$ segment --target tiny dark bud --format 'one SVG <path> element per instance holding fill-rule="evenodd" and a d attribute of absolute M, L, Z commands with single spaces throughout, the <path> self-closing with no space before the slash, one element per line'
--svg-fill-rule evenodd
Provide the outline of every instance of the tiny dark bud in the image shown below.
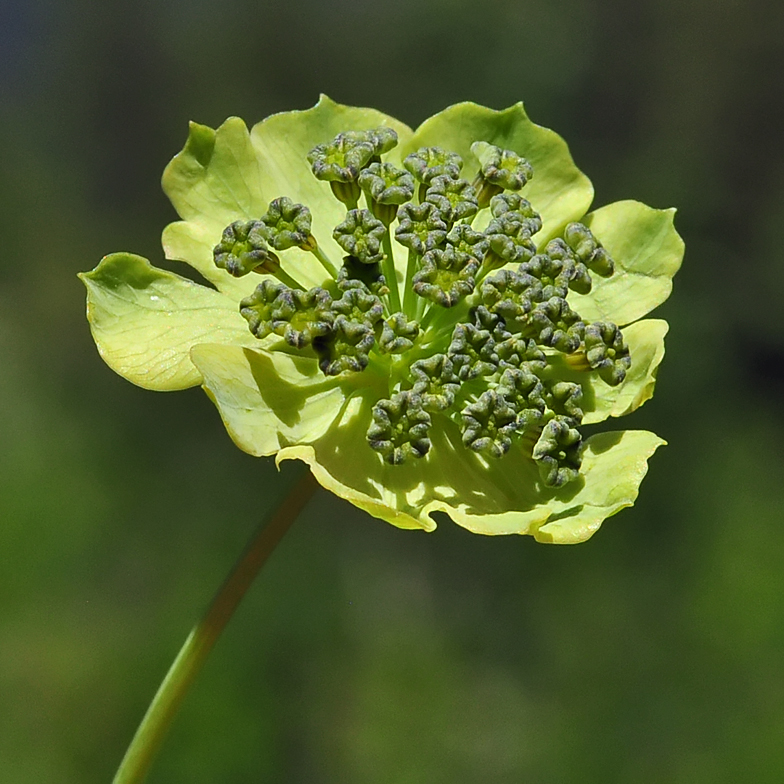
<path fill-rule="evenodd" d="M 360 210 L 356 209 L 348 212 L 345 219 L 333 230 L 333 238 L 347 253 L 365 264 L 374 264 L 379 262 L 383 259 L 382 241 L 386 231 L 384 225 L 367 210 Z"/>
<path fill-rule="evenodd" d="M 512 436 L 516 433 L 517 411 L 503 395 L 494 390 L 487 390 L 481 394 L 476 402 L 468 404 L 461 412 L 462 424 L 462 441 L 465 446 L 476 452 L 499 458 L 508 452 L 512 442 Z"/>
<path fill-rule="evenodd" d="M 478 210 L 477 194 L 469 182 L 462 179 L 441 175 L 431 179 L 424 200 L 435 205 L 444 221 L 449 224 L 468 218 L 476 214 Z"/>
<path fill-rule="evenodd" d="M 420 268 L 413 277 L 412 282 L 415 293 L 446 308 L 452 307 L 474 291 L 475 283 L 475 275 L 479 266 L 477 260 L 467 254 L 456 251 L 449 245 L 446 250 L 435 249 L 427 252 L 422 258 Z"/>
<path fill-rule="evenodd" d="M 241 277 L 251 272 L 276 273 L 280 267 L 279 258 L 267 247 L 267 229 L 263 221 L 237 221 L 224 228 L 220 242 L 213 248 L 213 259 L 216 266 L 225 270 L 234 277 Z"/>
<path fill-rule="evenodd" d="M 404 391 L 396 394 L 390 399 L 378 401 L 372 411 L 372 422 L 367 432 L 367 439 L 370 447 L 381 454 L 387 463 L 397 465 L 404 463 L 410 458 L 423 458 L 431 447 L 428 432 L 431 425 L 431 416 L 423 409 L 421 397 L 412 391 Z"/>
<path fill-rule="evenodd" d="M 591 368 L 598 371 L 601 378 L 609 385 L 616 386 L 624 381 L 627 371 L 631 365 L 631 359 L 628 348 L 623 338 L 621 330 L 611 322 L 596 322 L 585 327 L 584 336 L 586 359 Z"/>
<path fill-rule="evenodd" d="M 402 353 L 412 348 L 420 332 L 419 322 L 413 320 L 409 321 L 403 313 L 397 312 L 381 323 L 382 327 L 378 339 L 379 347 L 383 353 L 398 354 Z"/>
<path fill-rule="evenodd" d="M 334 328 L 328 333 L 313 340 L 313 348 L 319 359 L 319 367 L 326 376 L 335 376 L 348 372 L 361 372 L 367 367 L 369 360 L 369 353 L 375 342 L 374 331 L 364 323 L 354 322 L 342 315 L 338 315 L 334 322 Z"/>
<path fill-rule="evenodd" d="M 424 147 L 407 156 L 403 162 L 404 167 L 421 183 L 428 184 L 436 177 L 443 176 L 458 178 L 463 165 L 463 160 L 458 154 L 444 150 L 438 147 Z"/>
<path fill-rule="evenodd" d="M 604 249 L 588 228 L 580 223 L 574 222 L 567 225 L 564 231 L 564 239 L 566 243 L 574 252 L 577 258 L 592 271 L 603 277 L 610 277 L 614 271 L 614 263 L 608 252 Z"/>
<path fill-rule="evenodd" d="M 582 455 L 582 439 L 579 431 L 572 427 L 566 419 L 557 416 L 546 424 L 539 439 L 533 449 L 533 457 L 538 466 L 541 478 L 544 484 L 549 487 L 558 488 L 578 478 Z"/>
<path fill-rule="evenodd" d="M 260 219 L 266 228 L 265 235 L 268 242 L 277 250 L 284 250 L 295 246 L 303 248 L 312 237 L 311 231 L 312 217 L 309 209 L 305 205 L 295 203 L 290 199 L 284 196 L 274 200 L 270 203 L 267 213 Z"/>
<path fill-rule="evenodd" d="M 377 152 L 378 141 L 366 132 L 344 132 L 339 134 L 330 142 L 318 145 L 309 152 L 307 157 L 314 175 L 321 180 L 347 183 L 356 181 L 361 170 Z"/>
<path fill-rule="evenodd" d="M 513 151 L 506 150 L 486 142 L 478 141 L 471 144 L 471 151 L 480 162 L 480 175 L 483 180 L 501 189 L 515 191 L 520 190 L 533 175 L 533 169 L 528 161 Z"/>
<path fill-rule="evenodd" d="M 398 211 L 398 219 L 399 223 L 395 230 L 395 239 L 403 246 L 420 255 L 424 255 L 427 251 L 437 248 L 445 242 L 447 233 L 447 225 L 443 220 L 439 211 L 434 205 L 424 201 L 421 205 L 405 204 Z"/>

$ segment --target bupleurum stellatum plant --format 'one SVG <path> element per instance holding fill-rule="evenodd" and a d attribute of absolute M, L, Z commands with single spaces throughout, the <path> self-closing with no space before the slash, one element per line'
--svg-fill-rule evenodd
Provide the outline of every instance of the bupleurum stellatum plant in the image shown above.
<path fill-rule="evenodd" d="M 401 528 L 434 530 L 434 511 L 479 534 L 531 534 L 540 542 L 575 543 L 588 539 L 607 517 L 634 503 L 651 454 L 664 441 L 648 431 L 583 432 L 585 427 L 628 414 L 650 399 L 664 351 L 665 320 L 641 318 L 668 298 L 684 247 L 673 226 L 673 210 L 656 210 L 634 201 L 619 202 L 588 212 L 594 192 L 558 135 L 529 121 L 521 103 L 499 112 L 470 103 L 457 104 L 428 119 L 416 131 L 375 110 L 342 106 L 323 96 L 315 108 L 273 115 L 249 130 L 235 117 L 215 130 L 192 122 L 186 146 L 164 170 L 163 187 L 183 220 L 165 227 L 162 244 L 167 258 L 187 262 L 215 288 L 197 284 L 128 253 L 111 254 L 82 278 L 88 289 L 88 318 L 101 355 L 118 374 L 147 389 L 176 390 L 200 384 L 214 402 L 234 443 L 252 455 L 301 460 L 311 469 L 255 540 L 187 642 L 145 717 L 115 781 L 140 782 L 187 685 L 261 564 L 318 483 L 354 505 Z"/>

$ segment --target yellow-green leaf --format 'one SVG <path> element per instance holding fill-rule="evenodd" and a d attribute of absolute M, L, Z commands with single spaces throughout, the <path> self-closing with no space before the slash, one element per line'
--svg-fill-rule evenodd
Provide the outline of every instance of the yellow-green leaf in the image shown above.
<path fill-rule="evenodd" d="M 283 447 L 295 443 L 309 443 L 322 435 L 339 414 L 345 395 L 335 378 L 324 378 L 315 359 L 304 356 L 224 345 L 196 345 L 191 352 L 192 360 L 203 376 L 203 387 L 218 408 L 227 430 L 238 447 L 255 456 L 271 455 Z"/>
<path fill-rule="evenodd" d="M 215 342 L 244 345 L 254 341 L 235 303 L 224 295 L 171 273 L 156 269 L 144 258 L 129 253 L 115 253 L 104 258 L 95 270 L 79 275 L 87 288 L 87 313 L 93 336 L 102 357 L 111 368 L 128 380 L 144 388 L 163 391 L 183 389 L 200 383 L 201 376 L 189 357 L 190 347 L 201 342 Z"/>

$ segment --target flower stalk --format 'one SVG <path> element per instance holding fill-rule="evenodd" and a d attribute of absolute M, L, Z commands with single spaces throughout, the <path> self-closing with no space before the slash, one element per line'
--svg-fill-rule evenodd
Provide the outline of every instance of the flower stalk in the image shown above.
<path fill-rule="evenodd" d="M 338 275 L 338 269 L 326 255 L 320 247 L 314 240 L 311 244 L 304 248 L 312 253 L 323 267 L 333 279 L 336 279 Z"/>
<path fill-rule="evenodd" d="M 389 288 L 389 301 L 392 312 L 397 312 L 401 310 L 402 305 L 397 280 L 390 234 L 388 227 L 383 236 L 382 245 L 384 253 L 384 258 L 381 266 Z"/>
<path fill-rule="evenodd" d="M 318 486 L 310 471 L 305 471 L 276 510 L 272 511 L 258 530 L 224 582 L 215 595 L 208 609 L 190 633 L 160 686 L 140 724 L 113 780 L 113 784 L 140 784 L 144 781 L 189 688 L 202 668 L 212 648 L 266 561 L 313 494 Z"/>

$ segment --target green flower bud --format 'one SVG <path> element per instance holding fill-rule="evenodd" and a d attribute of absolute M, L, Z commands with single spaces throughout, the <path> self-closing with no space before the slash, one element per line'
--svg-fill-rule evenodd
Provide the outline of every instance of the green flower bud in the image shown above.
<path fill-rule="evenodd" d="M 413 320 L 409 321 L 403 312 L 393 313 L 389 318 L 382 322 L 382 327 L 378 342 L 380 350 L 385 353 L 397 354 L 405 352 L 413 346 L 420 332 L 419 322 Z"/>
<path fill-rule="evenodd" d="M 428 251 L 423 257 L 420 268 L 412 278 L 413 289 L 417 295 L 430 300 L 446 308 L 450 308 L 474 291 L 475 283 L 475 275 L 479 266 L 477 260 L 466 254 L 457 252 L 450 246 L 445 250 L 436 249 Z"/>
<path fill-rule="evenodd" d="M 474 451 L 499 458 L 508 452 L 511 445 L 511 437 L 515 434 L 517 425 L 517 411 L 503 395 L 493 390 L 487 390 L 481 394 L 476 402 L 468 404 L 461 413 L 463 422 L 462 431 L 463 444 Z"/>
<path fill-rule="evenodd" d="M 407 204 L 401 206 L 398 212 L 399 225 L 395 228 L 395 238 L 400 244 L 419 255 L 423 255 L 428 251 L 436 248 L 445 242 L 447 231 L 447 226 L 436 207 L 427 201 L 419 205 Z"/>
<path fill-rule="evenodd" d="M 546 424 L 539 439 L 533 449 L 533 458 L 537 463 L 543 483 L 550 487 L 558 488 L 578 477 L 581 464 L 582 439 L 578 430 L 570 426 L 569 421 L 561 417 L 556 417 Z"/>
<path fill-rule="evenodd" d="M 463 166 L 463 160 L 458 154 L 444 150 L 438 147 L 424 147 L 407 156 L 403 162 L 404 166 L 419 182 L 428 185 L 435 177 L 444 176 L 457 179 Z"/>
<path fill-rule="evenodd" d="M 369 353 L 375 342 L 374 332 L 365 323 L 352 321 L 340 314 L 334 321 L 334 328 L 327 334 L 313 340 L 313 348 L 319 358 L 319 367 L 326 376 L 336 376 L 346 372 L 361 372 L 367 367 L 369 360 Z"/>
<path fill-rule="evenodd" d="M 536 251 L 536 247 L 525 228 L 519 213 L 510 212 L 492 220 L 484 231 L 489 244 L 491 253 L 485 259 L 485 266 L 496 267 L 511 263 L 524 262 L 532 258 Z"/>
<path fill-rule="evenodd" d="M 405 391 L 396 394 L 390 399 L 382 399 L 373 407 L 371 424 L 367 432 L 367 439 L 370 447 L 381 454 L 386 462 L 393 465 L 405 463 L 409 457 L 418 458 L 424 457 L 430 449 L 430 441 L 427 436 L 431 423 L 430 415 L 423 409 L 421 398 L 412 391 Z"/>
<path fill-rule="evenodd" d="M 309 152 L 307 156 L 314 174 L 319 180 L 328 181 L 335 197 L 350 209 L 355 209 L 361 192 L 357 182 L 360 171 L 386 148 L 391 149 L 392 141 L 389 131 L 394 134 L 393 129 L 378 129 L 374 131 L 350 131 L 339 133 L 330 143 L 318 145 Z M 395 133 L 394 144 L 398 140 Z"/>
<path fill-rule="evenodd" d="M 367 210 L 354 209 L 348 212 L 345 219 L 333 230 L 333 238 L 346 252 L 364 264 L 374 264 L 379 262 L 383 259 L 382 241 L 386 231 L 384 225 Z"/>
<path fill-rule="evenodd" d="M 439 211 L 443 220 L 449 224 L 475 215 L 478 210 L 476 192 L 467 180 L 441 175 L 431 179 L 424 200 L 434 204 Z"/>
<path fill-rule="evenodd" d="M 520 368 L 506 368 L 502 374 L 496 389 L 497 394 L 504 397 L 517 411 L 516 422 L 516 432 L 522 432 L 533 429 L 541 424 L 547 407 L 544 388 L 540 380 L 527 364 L 523 364 Z"/>
<path fill-rule="evenodd" d="M 249 297 L 243 299 L 240 304 L 240 313 L 248 322 L 250 331 L 261 340 L 274 332 L 273 314 L 276 310 L 276 300 L 283 291 L 288 290 L 287 286 L 266 278 Z"/>
<path fill-rule="evenodd" d="M 386 126 L 382 126 L 367 132 L 374 147 L 374 152 L 375 156 L 379 156 L 392 150 L 398 143 L 398 137 L 397 133 L 393 128 Z"/>
<path fill-rule="evenodd" d="M 516 213 L 521 216 L 524 227 L 532 236 L 542 229 L 542 219 L 529 202 L 517 193 L 511 192 L 494 195 L 490 202 L 490 210 L 494 218 L 499 218 L 508 213 Z"/>
<path fill-rule="evenodd" d="M 383 305 L 377 296 L 373 295 L 366 287 L 354 287 L 345 290 L 342 297 L 332 303 L 332 309 L 334 313 L 345 317 L 350 321 L 363 324 L 372 329 L 383 317 Z"/>
<path fill-rule="evenodd" d="M 515 335 L 510 335 L 500 341 L 496 339 L 496 353 L 498 354 L 500 367 L 525 368 L 531 372 L 541 372 L 546 366 L 546 356 L 533 339 L 528 339 Z"/>
<path fill-rule="evenodd" d="M 539 265 L 534 272 L 534 266 L 528 271 L 541 280 L 545 289 L 542 294 L 546 298 L 568 288 L 582 294 L 589 294 L 592 288 L 592 278 L 585 265 L 561 238 L 556 238 L 547 244 L 541 259 L 535 257 L 534 261 Z M 547 286 L 554 286 L 556 290 L 549 291 Z M 557 296 L 566 296 L 566 293 L 558 293 Z"/>
<path fill-rule="evenodd" d="M 608 252 L 604 249 L 588 228 L 580 223 L 574 222 L 567 225 L 564 231 L 564 238 L 566 243 L 574 252 L 577 258 L 592 271 L 603 277 L 610 277 L 614 271 L 614 263 Z"/>
<path fill-rule="evenodd" d="M 507 322 L 525 322 L 535 303 L 541 299 L 541 284 L 531 275 L 508 269 L 502 269 L 492 276 L 484 280 L 480 287 L 480 297 L 483 304 L 492 312 L 497 314 Z"/>
<path fill-rule="evenodd" d="M 266 228 L 265 235 L 269 243 L 277 250 L 284 250 L 294 246 L 301 247 L 306 246 L 312 238 L 311 232 L 312 218 L 310 211 L 306 206 L 292 202 L 288 197 L 283 196 L 274 200 L 270 203 L 267 213 L 260 219 Z"/>
<path fill-rule="evenodd" d="M 424 359 L 416 361 L 411 367 L 411 374 L 414 380 L 413 391 L 422 398 L 423 409 L 431 412 L 444 411 L 451 407 L 460 385 L 460 380 L 456 374 L 451 360 L 445 354 L 436 354 Z"/>
<path fill-rule="evenodd" d="M 446 238 L 447 243 L 453 247 L 458 252 L 464 253 L 472 257 L 481 262 L 489 248 L 489 244 L 483 232 L 475 231 L 468 223 L 457 223 L 449 232 Z"/>
<path fill-rule="evenodd" d="M 337 278 L 337 286 L 342 292 L 352 288 L 364 288 L 379 297 L 387 294 L 389 290 L 378 263 L 364 264 L 352 256 L 345 257 Z"/>
<path fill-rule="evenodd" d="M 504 149 L 482 141 L 476 141 L 471 146 L 471 150 L 480 162 L 480 175 L 483 180 L 503 190 L 519 191 L 533 175 L 533 169 L 528 161 L 513 151 Z"/>
<path fill-rule="evenodd" d="M 377 152 L 378 140 L 367 132 L 344 132 L 339 134 L 330 142 L 318 145 L 308 153 L 307 158 L 317 179 L 325 181 L 348 183 L 356 181 L 362 169 Z"/>
<path fill-rule="evenodd" d="M 309 345 L 317 338 L 329 335 L 332 331 L 335 319 L 331 309 L 332 299 L 328 292 L 318 287 L 305 291 L 291 288 L 265 280 L 256 289 L 253 294 L 243 299 L 240 304 L 240 314 L 248 320 L 252 332 L 259 337 L 264 337 L 272 332 L 282 336 L 287 343 L 295 348 L 302 348 Z"/>
<path fill-rule="evenodd" d="M 282 336 L 290 346 L 300 349 L 311 344 L 315 339 L 331 333 L 334 321 L 334 317 L 331 311 L 332 298 L 324 289 L 317 287 L 307 291 L 286 288 L 276 299 L 276 308 L 272 313 L 274 331 Z"/>
<path fill-rule="evenodd" d="M 382 204 L 389 204 L 400 205 L 413 198 L 415 186 L 414 178 L 408 173 L 403 171 L 388 163 L 373 163 L 360 173 L 358 181 L 360 187 L 376 201 Z"/>
<path fill-rule="evenodd" d="M 496 342 L 505 340 L 512 335 L 507 331 L 505 322 L 500 315 L 491 311 L 481 303 L 470 311 L 470 315 L 473 319 L 473 325 L 480 329 L 489 331 Z"/>
<path fill-rule="evenodd" d="M 458 324 L 454 329 L 447 355 L 453 365 L 455 373 L 461 381 L 472 379 L 491 374 L 495 372 L 499 363 L 499 358 L 495 348 L 495 343 L 489 331 L 480 329 L 471 324 Z"/>
<path fill-rule="evenodd" d="M 564 258 L 559 258 L 555 255 L 552 256 L 547 252 L 533 256 L 529 261 L 519 264 L 518 273 L 529 275 L 537 280 L 541 285 L 539 293 L 540 301 L 545 301 L 553 297 L 567 298 L 571 281 L 576 274 L 576 265 L 573 259 L 568 255 Z M 547 246 L 548 250 L 555 243 L 551 243 Z"/>
<path fill-rule="evenodd" d="M 530 207 L 530 203 L 517 193 L 513 192 L 498 194 L 492 198 L 489 204 L 491 213 L 493 217 L 497 218 L 509 212 L 520 212 L 520 206 L 523 202 Z"/>
<path fill-rule="evenodd" d="M 620 329 L 614 324 L 610 322 L 596 322 L 585 327 L 584 337 L 586 358 L 591 368 L 598 371 L 601 378 L 608 384 L 612 386 L 618 385 L 625 379 L 626 373 L 631 364 L 631 359 L 628 348 L 624 340 Z"/>
<path fill-rule="evenodd" d="M 557 415 L 569 419 L 573 427 L 582 421 L 584 414 L 582 407 L 583 391 L 581 386 L 571 382 L 561 381 L 548 386 L 546 393 L 547 406 Z"/>
<path fill-rule="evenodd" d="M 572 353 L 578 350 L 582 342 L 585 326 L 576 312 L 572 311 L 565 299 L 557 296 L 537 304 L 531 312 L 528 318 L 528 322 L 535 332 L 537 343 L 555 348 L 564 353 Z"/>
<path fill-rule="evenodd" d="M 225 270 L 235 277 L 241 277 L 251 272 L 256 272 L 273 274 L 280 269 L 280 260 L 267 246 L 266 225 L 260 221 L 237 221 L 224 228 L 220 242 L 213 248 L 213 259 L 216 266 Z"/>
<path fill-rule="evenodd" d="M 410 174 L 399 169 L 388 163 L 372 163 L 360 173 L 358 180 L 359 186 L 366 194 L 372 213 L 388 227 L 397 216 L 397 207 L 413 198 L 415 187 L 415 180 Z"/>

